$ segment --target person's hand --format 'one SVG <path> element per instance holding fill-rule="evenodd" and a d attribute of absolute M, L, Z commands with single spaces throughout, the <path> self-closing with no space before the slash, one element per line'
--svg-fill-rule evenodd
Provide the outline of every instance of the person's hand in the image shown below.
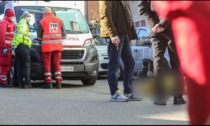
<path fill-rule="evenodd" d="M 120 40 L 118 36 L 114 36 L 116 37 L 111 38 L 112 44 L 116 45 L 118 48 L 120 41 Z"/>
<path fill-rule="evenodd" d="M 16 54 L 15 55 L 15 50 L 12 50 L 12 55 L 15 56 Z"/>
<path fill-rule="evenodd" d="M 3 54 L 6 55 L 7 55 L 8 51 L 6 48 L 4 49 L 3 50 Z"/>
<path fill-rule="evenodd" d="M 166 29 L 162 28 L 159 24 L 156 24 L 152 29 L 152 30 L 154 33 L 158 33 L 164 31 Z"/>
<path fill-rule="evenodd" d="M 131 39 L 130 41 L 130 45 L 132 46 L 133 45 L 133 41 Z"/>

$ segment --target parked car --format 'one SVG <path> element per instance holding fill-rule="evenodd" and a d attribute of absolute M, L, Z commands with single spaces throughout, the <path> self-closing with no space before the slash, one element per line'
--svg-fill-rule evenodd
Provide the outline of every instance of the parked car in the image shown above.
<path fill-rule="evenodd" d="M 108 44 L 105 38 L 102 38 L 97 36 L 95 39 L 96 46 L 97 52 L 98 50 L 98 54 L 99 58 L 98 56 L 99 62 L 99 70 L 98 74 L 99 76 L 101 75 L 105 75 L 107 74 L 108 64 L 109 61 L 108 58 L 107 48 Z"/>
<path fill-rule="evenodd" d="M 134 58 L 136 62 L 134 73 L 135 75 L 147 77 L 154 77 L 153 70 L 153 51 L 151 39 L 150 34 L 150 29 L 147 27 L 137 27 L 136 30 L 136 32 L 138 36 L 138 40 L 134 40 L 133 43 L 132 47 L 131 47 Z M 170 67 L 170 63 L 169 65 L 170 60 L 167 48 L 166 51 L 164 55 L 165 61 L 165 65 L 169 67 Z"/>
<path fill-rule="evenodd" d="M 142 75 L 143 71 L 146 73 L 146 76 L 151 77 L 153 76 L 153 52 L 151 40 L 150 36 L 150 32 L 149 28 L 145 27 L 137 27 L 136 30 L 138 36 L 138 40 L 132 40 L 131 47 L 132 52 L 135 62 L 134 72 L 134 76 Z M 96 45 L 97 51 L 98 49 L 99 63 L 99 76 L 107 74 L 108 63 L 109 61 L 107 52 L 107 48 L 108 44 L 104 38 L 100 38 L 98 35 L 95 39 Z M 121 60 L 121 65 L 118 71 L 119 80 L 123 78 L 123 63 Z M 149 67 L 147 71 L 143 70 L 143 68 L 150 62 L 151 62 Z M 170 61 L 169 60 L 169 58 L 167 50 L 165 54 L 166 62 Z"/>

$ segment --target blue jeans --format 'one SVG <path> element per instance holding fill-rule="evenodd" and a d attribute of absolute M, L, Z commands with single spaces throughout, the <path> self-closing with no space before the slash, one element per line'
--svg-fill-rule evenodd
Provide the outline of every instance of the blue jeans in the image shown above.
<path fill-rule="evenodd" d="M 120 40 L 120 45 L 119 43 L 118 49 L 113 43 L 112 45 L 111 39 L 108 39 L 109 42 L 108 49 L 109 62 L 108 69 L 108 81 L 111 93 L 111 95 L 114 95 L 117 90 L 119 89 L 118 86 L 118 69 L 120 65 L 120 59 L 122 60 L 123 64 L 121 64 L 123 69 L 123 79 L 124 93 L 128 94 L 131 93 L 132 93 L 132 89 L 133 73 L 135 62 L 132 53 L 130 45 L 130 41 L 127 35 L 121 35 L 123 36 L 119 36 Z"/>

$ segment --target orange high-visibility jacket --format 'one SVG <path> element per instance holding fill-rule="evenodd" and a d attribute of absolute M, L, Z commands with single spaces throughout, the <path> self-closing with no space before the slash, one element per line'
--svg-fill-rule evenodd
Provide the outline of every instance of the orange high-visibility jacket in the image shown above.
<path fill-rule="evenodd" d="M 40 23 L 43 29 L 42 43 L 42 52 L 48 52 L 59 51 L 63 51 L 62 40 L 62 20 L 61 20 L 52 14 L 49 14 L 41 20 Z"/>

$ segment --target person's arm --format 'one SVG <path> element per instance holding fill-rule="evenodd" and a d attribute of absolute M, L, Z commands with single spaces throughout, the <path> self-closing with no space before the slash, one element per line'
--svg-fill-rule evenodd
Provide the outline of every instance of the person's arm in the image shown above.
<path fill-rule="evenodd" d="M 153 1 L 153 4 L 157 11 L 157 12 L 162 19 L 165 20 L 171 20 L 173 18 L 177 17 L 178 15 L 181 16 L 185 16 L 183 12 L 185 10 L 191 6 L 194 2 L 192 1 L 186 1 L 188 2 L 184 1 Z M 163 20 L 162 22 L 164 22 Z"/>
<path fill-rule="evenodd" d="M 100 12 L 101 24 L 103 27 L 108 33 L 110 37 L 111 38 L 112 38 L 118 35 L 117 30 L 115 26 L 113 21 L 113 17 L 112 13 L 113 13 L 115 12 L 112 12 L 113 2 L 114 1 L 100 1 Z"/>
<path fill-rule="evenodd" d="M 159 26 L 165 28 L 163 29 L 167 29 L 170 25 L 169 21 L 165 19 L 161 19 L 159 23 Z"/>
<path fill-rule="evenodd" d="M 129 39 L 132 40 L 138 39 L 138 38 L 135 28 L 135 27 L 133 22 L 131 29 L 131 34 L 129 35 Z"/>
<path fill-rule="evenodd" d="M 151 2 L 145 1 L 139 1 L 139 10 L 138 10 L 140 15 L 141 15 L 145 16 L 147 20 L 155 26 L 157 24 L 159 24 L 159 26 L 164 28 L 165 29 L 166 29 L 170 26 L 170 22 L 169 24 L 168 20 L 160 18 L 162 19 L 159 19 L 159 18 L 155 10 L 155 8 L 153 11 L 151 7 L 153 7 L 151 4 L 155 1 L 149 1 Z"/>
<path fill-rule="evenodd" d="M 37 39 L 41 41 L 43 37 L 43 33 L 44 31 L 42 25 L 40 24 L 37 30 Z"/>
<path fill-rule="evenodd" d="M 139 1 L 138 10 L 138 11 L 140 15 L 145 17 L 146 19 L 146 20 L 150 21 L 151 24 L 155 25 L 159 23 L 159 18 L 154 10 L 153 12 L 151 8 L 151 3 L 147 1 L 141 0 L 143 1 Z"/>
<path fill-rule="evenodd" d="M 1 27 L 0 32 L 0 48 L 4 48 L 2 49 L 6 48 L 5 38 L 6 34 L 6 24 L 2 22 L 0 24 L 0 29 Z"/>
<path fill-rule="evenodd" d="M 154 5 L 157 11 L 157 12 L 161 18 L 162 19 L 159 24 L 160 24 L 160 26 L 166 29 L 169 25 L 170 27 L 170 23 L 169 21 L 171 17 L 175 17 L 175 15 L 181 15 L 183 14 L 182 10 L 184 10 L 192 5 L 192 1 L 184 2 L 186 1 L 153 1 L 153 5 Z M 171 13 L 172 12 L 174 13 Z"/>

